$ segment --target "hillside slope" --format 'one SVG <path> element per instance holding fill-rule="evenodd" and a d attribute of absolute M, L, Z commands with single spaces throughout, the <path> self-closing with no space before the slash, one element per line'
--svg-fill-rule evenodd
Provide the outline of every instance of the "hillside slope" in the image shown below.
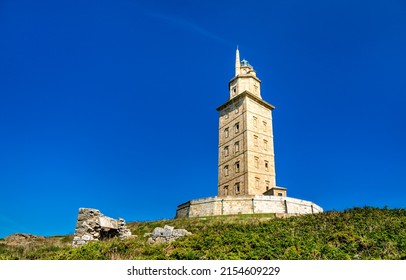
<path fill-rule="evenodd" d="M 80 248 L 72 248 L 66 245 L 45 243 L 33 245 L 29 248 L 8 245 L 0 242 L 0 259 L 183 259 L 406 259 L 406 209 L 384 209 L 365 207 L 351 209 L 341 212 L 327 212 L 319 214 L 285 218 L 275 218 L 271 215 L 247 215 L 214 217 L 129 223 L 129 227 L 136 237 L 123 241 L 115 239 L 107 241 L 89 243 Z M 184 228 L 194 234 L 169 244 L 147 245 L 144 233 L 151 232 L 156 226 L 172 225 L 176 228 Z M 64 242 L 73 237 L 65 236 Z"/>

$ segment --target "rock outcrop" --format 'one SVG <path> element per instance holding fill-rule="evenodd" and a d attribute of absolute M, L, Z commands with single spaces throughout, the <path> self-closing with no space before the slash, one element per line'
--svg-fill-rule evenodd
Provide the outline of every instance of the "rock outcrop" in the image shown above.
<path fill-rule="evenodd" d="M 121 239 L 125 239 L 131 237 L 131 231 L 127 229 L 125 221 L 121 218 L 117 219 L 118 220 L 102 215 L 99 210 L 90 208 L 80 208 L 79 210 L 74 237 L 72 244 L 73 247 L 77 247 L 87 243 L 87 242 L 95 240 L 102 240 L 110 238 L 117 237 Z"/>
<path fill-rule="evenodd" d="M 13 246 L 27 246 L 28 244 L 32 244 L 40 242 L 44 242 L 46 241 L 45 237 L 41 236 L 32 235 L 32 234 L 15 233 L 4 238 L 4 242 L 6 245 Z"/>
<path fill-rule="evenodd" d="M 164 228 L 158 227 L 155 228 L 152 233 L 149 233 L 144 236 L 149 236 L 147 243 L 149 244 L 170 243 L 179 238 L 185 236 L 193 234 L 184 229 L 175 229 L 175 228 L 171 226 L 165 225 Z"/>

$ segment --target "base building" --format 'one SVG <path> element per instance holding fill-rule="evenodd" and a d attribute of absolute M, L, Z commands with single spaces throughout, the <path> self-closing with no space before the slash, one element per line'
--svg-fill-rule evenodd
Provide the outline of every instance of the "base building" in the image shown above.
<path fill-rule="evenodd" d="M 276 185 L 273 136 L 272 117 L 272 111 L 275 107 L 262 99 L 260 90 L 261 82 L 252 66 L 245 60 L 240 61 L 239 51 L 237 48 L 235 66 L 235 77 L 229 81 L 229 100 L 217 108 L 219 115 L 218 183 L 218 196 L 193 200 L 189 201 L 178 206 L 175 218 L 239 214 L 268 213 L 297 215 L 323 212 L 322 208 L 312 202 L 293 198 L 287 197 L 287 189 Z"/>

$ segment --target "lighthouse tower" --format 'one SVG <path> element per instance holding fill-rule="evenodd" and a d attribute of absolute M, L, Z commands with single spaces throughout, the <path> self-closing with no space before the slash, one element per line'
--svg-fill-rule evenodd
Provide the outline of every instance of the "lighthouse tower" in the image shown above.
<path fill-rule="evenodd" d="M 284 216 L 310 214 L 323 212 L 322 208 L 313 202 L 287 196 L 287 189 L 276 185 L 272 115 L 274 106 L 261 99 L 261 80 L 257 77 L 256 72 L 247 60 L 240 60 L 240 55 L 237 47 L 235 65 L 235 75 L 229 82 L 229 96 L 227 101 L 217 108 L 219 115 L 218 175 L 218 195 L 190 200 L 179 205 L 176 210 L 176 218 L 198 217 L 224 215 L 272 213 Z"/>
<path fill-rule="evenodd" d="M 218 196 L 229 196 L 260 195 L 267 194 L 281 196 L 286 196 L 286 188 L 276 187 L 272 118 L 272 112 L 274 106 L 264 101 L 261 96 L 261 80 L 257 77 L 256 72 L 247 60 L 240 60 L 239 50 L 236 49 L 235 75 L 229 82 L 229 100 L 217 108 L 219 115 L 219 141 L 218 164 Z"/>

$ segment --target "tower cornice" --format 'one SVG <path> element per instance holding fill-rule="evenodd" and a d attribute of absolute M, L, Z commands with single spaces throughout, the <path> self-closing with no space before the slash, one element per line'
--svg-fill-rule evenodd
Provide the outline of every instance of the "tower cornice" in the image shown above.
<path fill-rule="evenodd" d="M 239 74 L 239 75 L 232 78 L 229 82 L 229 87 L 231 83 L 232 83 L 236 80 L 240 78 L 252 78 L 254 79 L 260 83 L 261 83 L 261 81 L 258 77 L 250 75 L 251 74 Z"/>
<path fill-rule="evenodd" d="M 234 103 L 239 100 L 245 97 L 251 98 L 268 109 L 272 110 L 275 109 L 275 106 L 263 100 L 257 96 L 246 90 L 247 91 L 245 91 L 233 98 L 229 100 L 217 108 L 215 109 L 218 111 L 220 111 L 226 107 L 230 104 Z"/>

